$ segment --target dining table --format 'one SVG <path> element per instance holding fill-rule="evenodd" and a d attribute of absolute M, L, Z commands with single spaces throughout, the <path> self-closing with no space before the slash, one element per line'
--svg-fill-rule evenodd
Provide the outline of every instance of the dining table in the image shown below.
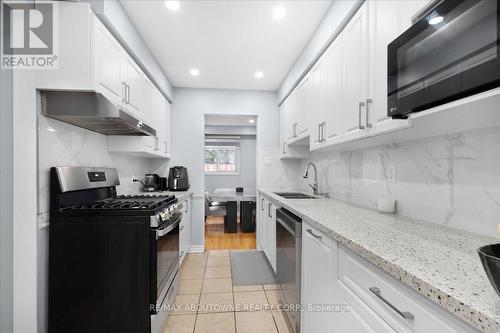
<path fill-rule="evenodd" d="M 242 192 L 236 191 L 236 188 L 217 188 L 212 192 L 211 197 L 212 201 L 225 202 L 226 212 L 225 232 L 231 233 L 238 232 L 237 222 L 238 218 L 238 209 L 240 213 L 241 227 L 242 232 L 255 232 L 255 225 L 252 210 L 254 209 L 257 195 L 257 190 L 254 188 L 245 189 L 245 187 Z"/>
<path fill-rule="evenodd" d="M 257 191 L 255 188 L 243 189 L 243 192 L 237 192 L 235 188 L 216 188 L 211 195 L 213 201 L 234 201 L 238 202 L 243 201 L 256 201 Z"/>

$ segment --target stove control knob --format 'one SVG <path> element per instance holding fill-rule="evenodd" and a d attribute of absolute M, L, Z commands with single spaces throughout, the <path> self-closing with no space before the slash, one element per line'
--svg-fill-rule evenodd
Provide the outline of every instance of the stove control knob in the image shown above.
<path fill-rule="evenodd" d="M 168 218 L 167 213 L 163 212 L 159 214 L 160 217 L 162 221 L 166 221 Z"/>

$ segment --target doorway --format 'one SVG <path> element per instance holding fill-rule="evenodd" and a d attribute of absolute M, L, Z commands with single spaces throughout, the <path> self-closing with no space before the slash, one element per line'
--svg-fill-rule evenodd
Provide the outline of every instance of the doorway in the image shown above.
<path fill-rule="evenodd" d="M 256 249 L 256 242 L 255 224 L 256 178 L 257 115 L 205 115 L 204 171 L 205 175 L 205 250 Z"/>

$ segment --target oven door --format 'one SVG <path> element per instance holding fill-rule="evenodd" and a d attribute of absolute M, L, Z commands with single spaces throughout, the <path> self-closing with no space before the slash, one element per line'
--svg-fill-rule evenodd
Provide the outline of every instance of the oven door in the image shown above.
<path fill-rule="evenodd" d="M 152 229 L 151 233 L 152 237 L 151 242 L 152 246 L 151 251 L 151 264 L 152 268 L 151 273 L 151 312 L 155 313 L 160 309 L 169 287 L 174 279 L 179 267 L 179 225 L 182 218 L 182 213 L 177 213 L 168 221 L 159 226 L 157 229 Z"/>
<path fill-rule="evenodd" d="M 499 8 L 500 0 L 443 0 L 428 11 L 406 31 L 388 46 L 388 116 L 395 118 L 405 117 L 409 113 L 419 111 L 496 87 L 500 85 L 499 37 Z"/>

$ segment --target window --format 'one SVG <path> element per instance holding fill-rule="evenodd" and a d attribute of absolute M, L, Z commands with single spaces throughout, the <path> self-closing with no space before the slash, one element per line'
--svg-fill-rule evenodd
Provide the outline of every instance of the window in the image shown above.
<path fill-rule="evenodd" d="M 235 146 L 205 146 L 205 173 L 215 175 L 239 175 L 239 147 Z"/>

